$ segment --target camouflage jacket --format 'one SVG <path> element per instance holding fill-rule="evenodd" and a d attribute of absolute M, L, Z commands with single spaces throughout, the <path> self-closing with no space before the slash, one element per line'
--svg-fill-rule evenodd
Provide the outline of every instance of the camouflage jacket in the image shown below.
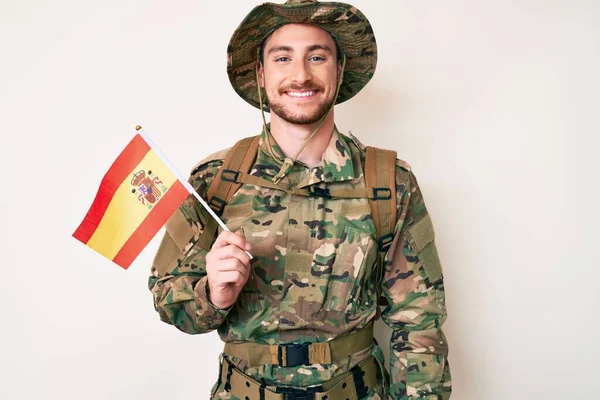
<path fill-rule="evenodd" d="M 189 334 L 205 333 L 217 328 L 222 341 L 250 341 L 267 344 L 326 341 L 369 325 L 377 316 L 376 274 L 377 254 L 376 233 L 367 199 L 334 199 L 294 196 L 273 189 L 244 185 L 236 193 L 224 211 L 223 220 L 232 231 L 242 229 L 255 257 L 252 274 L 233 307 L 226 311 L 215 308 L 206 297 L 205 251 L 192 242 L 178 257 L 159 268 L 153 267 L 149 282 L 155 306 L 162 320 Z M 390 345 L 390 380 L 383 389 L 394 399 L 446 399 L 450 397 L 451 385 L 447 343 L 441 328 L 446 316 L 444 288 L 441 268 L 435 247 L 431 221 L 416 179 L 407 163 L 396 160 L 397 219 L 393 242 L 386 255 L 382 293 L 388 303 L 381 311 L 382 318 L 393 330 Z M 364 187 L 364 147 L 356 138 L 343 135 L 335 129 L 319 165 L 311 168 L 297 161 L 279 184 L 291 188 L 316 184 L 330 188 Z M 313 365 L 293 368 L 265 365 L 250 368 L 241 360 L 233 360 L 239 368 L 271 385 L 303 386 L 314 385 L 347 371 L 371 353 L 382 361 L 381 349 L 374 345 L 366 354 L 357 354 L 329 365 Z M 284 156 L 271 136 L 270 147 L 263 131 L 256 160 L 250 173 L 271 181 L 283 163 Z M 203 198 L 229 149 L 210 155 L 192 171 L 190 182 Z M 200 232 L 209 217 L 196 199 L 191 196 L 180 208 L 189 224 Z"/>

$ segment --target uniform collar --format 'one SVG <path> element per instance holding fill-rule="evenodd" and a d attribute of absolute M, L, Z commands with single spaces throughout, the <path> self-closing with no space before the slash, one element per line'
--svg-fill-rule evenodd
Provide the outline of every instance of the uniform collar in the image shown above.
<path fill-rule="evenodd" d="M 322 182 L 329 183 L 350 180 L 355 178 L 354 168 L 351 151 L 343 135 L 338 130 L 334 125 L 334 130 L 329 141 L 328 145 L 323 153 L 321 161 L 315 166 L 309 169 L 309 173 L 304 177 L 298 185 L 298 188 Z M 263 129 L 259 143 L 259 160 L 262 159 L 264 164 L 265 158 L 269 159 L 270 163 L 275 165 L 278 170 L 283 164 L 285 157 L 270 132 Z M 293 170 L 300 168 L 307 169 L 308 167 L 300 161 L 296 161 L 294 165 Z M 266 126 L 270 127 L 270 123 Z"/>

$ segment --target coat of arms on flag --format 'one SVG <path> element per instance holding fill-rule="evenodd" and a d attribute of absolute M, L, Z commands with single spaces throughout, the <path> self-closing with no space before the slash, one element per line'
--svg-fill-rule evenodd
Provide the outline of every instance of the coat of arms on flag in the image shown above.
<path fill-rule="evenodd" d="M 153 206 L 169 188 L 164 186 L 158 176 L 154 175 L 151 170 L 146 171 L 141 170 L 133 174 L 131 185 L 133 186 L 132 193 L 135 194 L 140 202 L 145 205 L 151 210 Z"/>

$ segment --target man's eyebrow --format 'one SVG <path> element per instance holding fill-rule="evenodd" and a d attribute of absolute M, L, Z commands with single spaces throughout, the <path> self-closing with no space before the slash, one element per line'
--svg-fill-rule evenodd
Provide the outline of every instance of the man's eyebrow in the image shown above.
<path fill-rule="evenodd" d="M 291 52 L 293 51 L 292 47 L 288 46 L 277 46 L 268 50 L 267 54 L 269 54 L 280 51 Z"/>
<path fill-rule="evenodd" d="M 306 47 L 308 48 L 306 49 L 311 52 L 317 50 L 322 50 L 327 52 L 331 54 L 333 54 L 333 53 L 332 49 L 328 46 L 323 44 L 317 44 Z"/>
<path fill-rule="evenodd" d="M 333 53 L 332 49 L 328 46 L 323 44 L 317 44 L 306 47 L 307 51 L 311 52 L 317 50 L 322 50 L 327 52 L 331 54 L 333 54 Z M 287 52 L 293 52 L 293 48 L 289 46 L 281 45 L 283 46 L 277 46 L 272 48 L 267 51 L 267 54 L 270 54 L 276 52 L 282 51 Z"/>

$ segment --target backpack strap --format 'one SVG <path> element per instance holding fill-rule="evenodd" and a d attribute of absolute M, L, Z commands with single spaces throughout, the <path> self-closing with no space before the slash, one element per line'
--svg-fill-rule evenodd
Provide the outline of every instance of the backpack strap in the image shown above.
<path fill-rule="evenodd" d="M 251 168 L 256 157 L 258 146 L 260 136 L 253 136 L 242 139 L 236 143 L 228 153 L 222 165 L 207 191 L 207 199 L 210 206 L 219 216 L 222 214 L 224 206 L 239 189 L 243 183 L 237 183 L 237 173 L 241 171 L 247 173 Z"/>
<path fill-rule="evenodd" d="M 378 237 L 379 252 L 383 252 L 387 251 L 392 242 L 394 229 L 396 221 L 396 195 L 395 178 L 396 152 L 367 146 L 366 150 L 365 171 L 365 183 L 366 187 L 372 187 L 381 192 L 377 200 L 369 198 L 369 202 L 372 210 L 372 214 Z"/>
<path fill-rule="evenodd" d="M 367 145 L 366 149 L 365 170 L 365 186 L 375 188 L 376 192 L 380 191 L 381 195 L 375 199 L 368 198 L 371 209 L 371 213 L 377 233 L 377 239 L 379 254 L 378 260 L 377 283 L 377 290 L 381 305 L 381 287 L 384 269 L 385 269 L 384 260 L 386 252 L 389 248 L 393 240 L 393 235 L 396 222 L 396 188 L 395 183 L 396 155 L 395 151 L 376 148 Z"/>
<path fill-rule="evenodd" d="M 254 162 L 257 153 L 260 135 L 242 139 L 237 142 L 228 153 L 217 174 L 208 188 L 207 193 L 207 201 L 209 205 L 217 215 L 221 215 L 226 204 L 242 185 L 242 183 L 237 181 L 237 175 L 241 172 L 248 173 Z M 216 232 L 218 228 L 218 224 L 214 218 L 209 218 L 204 230 L 201 235 L 198 241 L 198 245 L 204 249 L 209 250 Z"/>

